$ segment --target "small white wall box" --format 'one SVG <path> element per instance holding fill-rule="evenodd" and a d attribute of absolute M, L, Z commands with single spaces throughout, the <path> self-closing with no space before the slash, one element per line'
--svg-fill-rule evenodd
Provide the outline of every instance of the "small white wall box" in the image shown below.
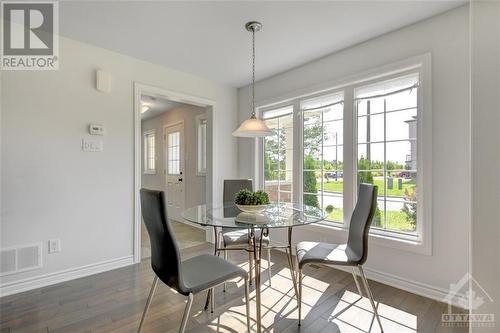
<path fill-rule="evenodd" d="M 105 130 L 103 126 L 102 125 L 94 124 L 90 124 L 89 127 L 89 134 L 94 135 L 103 135 L 105 134 Z"/>
<path fill-rule="evenodd" d="M 109 93 L 111 90 L 111 74 L 108 72 L 101 70 L 97 70 L 96 73 L 96 89 L 101 92 L 105 93 Z"/>

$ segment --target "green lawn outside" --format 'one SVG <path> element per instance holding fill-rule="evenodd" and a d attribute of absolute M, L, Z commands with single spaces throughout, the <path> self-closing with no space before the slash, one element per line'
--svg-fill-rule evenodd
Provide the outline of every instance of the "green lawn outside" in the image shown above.
<path fill-rule="evenodd" d="M 343 223 L 343 209 L 339 208 L 334 208 L 332 212 L 331 213 L 327 215 L 326 219 L 330 221 L 340 222 Z"/>
<path fill-rule="evenodd" d="M 400 211 L 388 211 L 386 212 L 387 216 L 387 229 L 401 231 L 408 231 L 412 232 L 415 231 L 415 227 L 408 221 L 405 213 Z"/>
<path fill-rule="evenodd" d="M 397 178 L 394 178 L 394 185 L 392 189 L 388 189 L 387 194 L 388 196 L 399 197 L 404 197 L 404 191 L 406 188 L 409 190 L 415 186 L 414 182 L 410 179 L 403 179 L 402 189 L 398 189 L 397 186 L 398 182 Z M 334 192 L 343 193 L 343 179 L 336 180 L 338 181 L 332 180 L 328 181 L 324 180 L 324 190 L 328 192 Z M 375 178 L 373 183 L 378 186 L 378 191 L 379 195 L 385 195 L 384 183 L 383 179 Z M 320 179 L 317 179 L 317 189 L 320 190 Z"/>
<path fill-rule="evenodd" d="M 399 231 L 411 232 L 415 231 L 415 227 L 408 221 L 404 212 L 398 211 L 387 211 L 387 229 Z M 326 220 L 330 221 L 341 222 L 342 224 L 343 218 L 343 209 L 339 208 L 334 208 L 332 212 L 327 215 Z M 381 217 L 383 218 L 383 212 Z"/>

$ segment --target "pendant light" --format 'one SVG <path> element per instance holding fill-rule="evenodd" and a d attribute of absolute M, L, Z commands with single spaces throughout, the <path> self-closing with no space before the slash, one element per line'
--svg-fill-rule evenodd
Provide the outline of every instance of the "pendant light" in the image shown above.
<path fill-rule="evenodd" d="M 262 137 L 272 135 L 275 133 L 268 127 L 263 120 L 256 118 L 255 107 L 255 33 L 263 28 L 260 22 L 253 21 L 249 22 L 245 25 L 246 30 L 252 33 L 252 105 L 251 103 L 252 110 L 251 117 L 243 122 L 238 129 L 233 132 L 232 135 L 238 137 Z"/>

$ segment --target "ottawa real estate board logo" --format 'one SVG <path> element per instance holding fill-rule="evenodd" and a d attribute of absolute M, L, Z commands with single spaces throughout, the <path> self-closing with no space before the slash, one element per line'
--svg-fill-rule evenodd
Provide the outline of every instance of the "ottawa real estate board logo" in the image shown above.
<path fill-rule="evenodd" d="M 0 68 L 3 70 L 57 70 L 59 67 L 59 59 L 58 54 L 59 50 L 58 29 L 58 3 L 55 1 L 38 1 L 34 2 L 22 1 L 2 1 L 1 4 L 1 63 Z"/>

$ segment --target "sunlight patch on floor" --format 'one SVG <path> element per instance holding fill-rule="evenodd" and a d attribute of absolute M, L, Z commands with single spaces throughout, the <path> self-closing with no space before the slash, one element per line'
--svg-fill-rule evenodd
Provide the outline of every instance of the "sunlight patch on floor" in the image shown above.
<path fill-rule="evenodd" d="M 357 293 L 346 290 L 338 293 L 330 284 L 305 275 L 303 282 L 302 325 L 300 330 L 304 332 L 350 332 L 363 333 L 380 332 L 369 299 L 365 297 L 360 297 Z M 261 316 L 262 326 L 265 332 L 297 332 L 298 312 L 297 303 L 289 269 L 285 268 L 273 274 L 271 287 L 267 283 L 262 286 L 261 303 L 262 301 Z M 208 326 L 196 328 L 192 332 L 212 332 L 229 333 L 246 331 L 246 317 L 244 297 L 239 297 L 223 309 L 218 310 L 213 314 L 206 314 L 210 317 Z M 412 333 L 417 333 L 417 316 L 381 303 L 376 302 L 385 332 Z M 255 291 L 252 287 L 250 295 L 250 312 L 252 333 L 256 328 L 256 308 Z M 231 293 L 243 293 L 243 279 L 235 279 L 229 283 L 236 283 L 238 288 L 231 289 Z M 247 263 L 240 266 L 248 270 Z M 203 312 L 195 314 L 202 316 Z"/>
<path fill-rule="evenodd" d="M 341 332 L 381 332 L 376 321 L 369 299 L 365 297 L 360 298 L 358 294 L 349 291 L 345 291 L 340 299 L 333 309 L 322 316 L 339 328 Z M 384 331 L 388 332 L 415 333 L 417 330 L 417 317 L 414 315 L 384 304 L 376 302 L 379 315 L 381 319 Z"/>

